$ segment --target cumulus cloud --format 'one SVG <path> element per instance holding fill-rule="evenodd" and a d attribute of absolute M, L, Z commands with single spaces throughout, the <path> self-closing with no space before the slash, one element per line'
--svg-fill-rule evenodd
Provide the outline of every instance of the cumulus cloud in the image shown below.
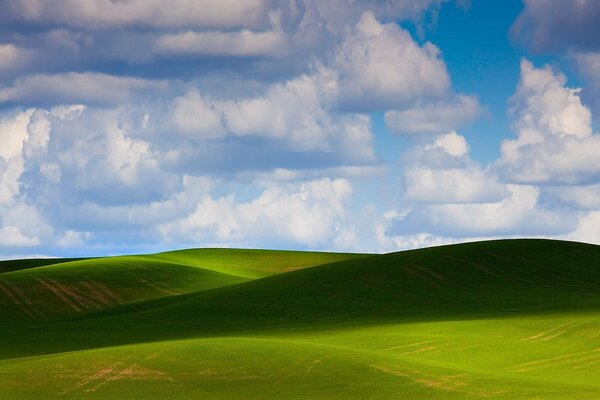
<path fill-rule="evenodd" d="M 309 247 L 323 246 L 336 240 L 347 241 L 349 232 L 343 223 L 347 212 L 346 205 L 352 190 L 350 183 L 346 180 L 340 179 L 334 180 L 325 179 L 305 182 L 293 187 L 272 186 L 263 191 L 256 199 L 246 202 L 237 201 L 233 195 L 217 198 L 207 197 L 199 202 L 195 210 L 189 215 L 179 220 L 161 225 L 159 229 L 166 239 L 185 241 L 211 241 L 230 245 L 234 243 L 255 244 L 265 241 L 276 243 L 294 243 Z"/>
<path fill-rule="evenodd" d="M 52 233 L 52 228 L 45 222 L 37 209 L 24 201 L 22 194 L 22 185 L 21 178 L 25 170 L 25 164 L 24 151 L 29 137 L 28 130 L 29 122 L 35 110 L 28 110 L 12 116 L 8 116 L 0 120 L 0 137 L 3 144 L 0 148 L 0 246 L 11 248 L 18 247 L 30 247 L 40 244 L 42 239 L 48 238 Z"/>
<path fill-rule="evenodd" d="M 597 33 L 597 28 L 600 23 L 600 3 L 592 0 L 525 0 L 525 7 L 510 30 L 513 37 L 533 50 L 538 52 L 557 51 L 568 49 L 600 49 L 600 38 Z"/>
<path fill-rule="evenodd" d="M 468 157 L 469 147 L 464 137 L 453 131 L 444 135 L 440 135 L 430 142 L 416 147 L 410 150 L 405 158 L 405 169 L 403 175 L 404 200 L 409 203 L 482 203 L 499 201 L 507 196 L 508 192 L 504 186 L 497 181 L 496 177 L 492 175 Z"/>
<path fill-rule="evenodd" d="M 28 110 L 11 117 L 7 117 L 0 120 L 0 137 L 2 141 L 2 146 L 0 146 L 0 205 L 7 205 L 13 202 L 20 190 L 20 186 L 19 179 L 24 170 L 23 148 L 24 144 L 28 137 L 27 128 L 30 118 L 34 111 Z"/>
<path fill-rule="evenodd" d="M 461 157 L 466 155 L 469 151 L 469 146 L 465 138 L 453 131 L 447 134 L 438 136 L 431 144 L 427 144 L 424 149 L 425 151 L 435 150 L 439 149 L 454 157 Z"/>
<path fill-rule="evenodd" d="M 337 94 L 337 77 L 334 71 L 322 67 L 310 75 L 303 75 L 285 82 L 272 85 L 260 96 L 233 100 L 204 97 L 196 91 L 189 92 L 184 96 L 176 98 L 172 103 L 172 112 L 168 124 L 186 135 L 210 139 L 232 136 L 237 137 L 252 136 L 284 141 L 290 144 L 297 150 L 316 150 L 326 152 L 335 152 L 354 162 L 370 163 L 375 160 L 372 145 L 372 136 L 369 116 L 357 114 L 338 115 L 330 108 Z"/>
<path fill-rule="evenodd" d="M 566 233 L 574 229 L 573 218 L 566 213 L 556 213 L 542 209 L 538 207 L 539 189 L 533 186 L 507 185 L 510 196 L 498 202 L 458 204 L 454 203 L 440 204 L 413 207 L 407 215 L 398 221 L 390 230 L 390 235 L 404 234 L 427 233 L 434 232 L 439 235 L 450 237 L 466 237 L 500 235 L 557 235 Z"/>
<path fill-rule="evenodd" d="M 450 131 L 459 127 L 475 119 L 481 111 L 481 107 L 476 97 L 464 95 L 456 95 L 448 101 L 442 101 L 427 103 L 421 105 L 400 110 L 394 110 L 386 111 L 384 115 L 386 125 L 390 131 L 400 134 L 437 134 Z"/>
<path fill-rule="evenodd" d="M 79 106 L 67 108 L 62 107 L 48 110 L 40 109 L 33 114 L 28 126 L 30 140 L 25 149 L 27 170 L 21 179 L 27 186 L 27 194 L 32 197 L 75 204 L 88 200 L 101 204 L 117 204 L 125 202 L 150 201 L 167 197 L 178 184 L 178 179 L 162 171 L 159 165 L 160 152 L 153 149 L 151 143 L 143 138 L 143 117 L 140 121 L 130 115 L 131 110 L 127 107 L 112 109 L 89 109 Z"/>
<path fill-rule="evenodd" d="M 524 183 L 555 183 L 574 184 L 590 182 L 597 179 L 600 173 L 600 166 L 598 156 L 600 149 L 600 135 L 593 134 L 589 109 L 582 104 L 579 95 L 580 90 L 565 87 L 566 79 L 563 74 L 557 74 L 548 67 L 536 68 L 527 60 L 521 62 L 521 79 L 512 100 L 512 111 L 516 118 L 515 125 L 517 139 L 503 141 L 501 148 L 501 156 L 496 165 L 500 172 L 507 180 Z"/>
<path fill-rule="evenodd" d="M 497 200 L 505 195 L 506 189 L 482 170 L 476 167 L 472 167 L 457 169 L 438 170 L 416 167 L 407 169 L 404 175 L 405 199 L 412 202 L 429 203 L 466 203 L 477 202 L 483 203 Z"/>
<path fill-rule="evenodd" d="M 580 216 L 577 221 L 577 225 L 574 231 L 564 236 L 564 239 L 592 243 L 600 243 L 600 210 L 594 210 Z"/>
<path fill-rule="evenodd" d="M 18 227 L 12 225 L 0 227 L 0 246 L 11 247 L 31 247 L 39 244 L 40 242 L 38 238 L 25 236 L 19 229 Z"/>
<path fill-rule="evenodd" d="M 409 32 L 394 23 L 381 24 L 371 12 L 365 12 L 355 27 L 347 33 L 335 54 L 335 67 L 340 73 L 341 102 L 344 107 L 373 110 L 391 108 L 401 108 L 418 99 L 442 97 L 448 93 L 450 86 L 450 79 L 439 50 L 436 46 L 428 42 L 421 46 L 414 41 Z"/>
<path fill-rule="evenodd" d="M 404 162 L 402 207 L 379 222 L 378 241 L 383 244 L 402 248 L 488 238 L 517 236 L 550 237 L 598 243 L 597 211 L 600 206 L 600 193 L 597 183 L 600 166 L 597 159 L 600 152 L 598 135 L 593 133 L 590 112 L 580 101 L 580 90 L 566 87 L 566 77 L 548 67 L 536 68 L 527 59 L 521 62 L 521 78 L 510 104 L 517 138 L 503 142 L 499 159 L 483 169 L 468 156 L 469 146 L 463 137 L 455 133 L 437 136 L 410 149 L 403 157 Z"/>

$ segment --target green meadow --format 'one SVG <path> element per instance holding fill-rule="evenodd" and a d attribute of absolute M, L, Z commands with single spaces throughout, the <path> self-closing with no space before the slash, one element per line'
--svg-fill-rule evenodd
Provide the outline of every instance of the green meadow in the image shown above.
<path fill-rule="evenodd" d="M 600 246 L 548 240 L 502 240 L 446 246 L 379 255 L 224 249 L 198 249 L 147 255 L 81 259 L 22 260 L 0 262 L 0 399 L 427 399 L 600 399 Z"/>

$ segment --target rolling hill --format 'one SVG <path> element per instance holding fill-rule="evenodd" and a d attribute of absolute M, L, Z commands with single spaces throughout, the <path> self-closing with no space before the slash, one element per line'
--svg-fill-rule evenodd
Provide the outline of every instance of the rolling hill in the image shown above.
<path fill-rule="evenodd" d="M 476 399 L 600 399 L 600 246 L 548 240 L 504 240 L 445 246 L 380 255 L 215 249 L 185 250 L 152 255 L 68 260 L 25 260 L 0 262 L 0 399 L 69 398 L 151 398 L 271 399 L 275 398 L 362 399 Z"/>

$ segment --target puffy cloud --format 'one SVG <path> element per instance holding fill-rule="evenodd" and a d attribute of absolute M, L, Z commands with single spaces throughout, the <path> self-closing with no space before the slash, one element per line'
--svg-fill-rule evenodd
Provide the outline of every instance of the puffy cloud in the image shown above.
<path fill-rule="evenodd" d="M 468 156 L 469 147 L 464 137 L 454 132 L 443 135 L 439 135 L 432 141 L 412 149 L 405 158 L 405 169 L 403 175 L 404 200 L 410 204 L 417 203 L 482 203 L 499 201 L 507 196 L 508 192 L 504 186 L 498 182 L 496 178 L 487 171 L 483 169 Z"/>
<path fill-rule="evenodd" d="M 425 150 L 433 150 L 440 149 L 444 151 L 450 155 L 454 157 L 458 157 L 465 156 L 469 151 L 469 146 L 464 137 L 459 135 L 454 131 L 444 135 L 441 135 L 435 139 L 432 143 L 425 146 Z"/>
<path fill-rule="evenodd" d="M 336 73 L 320 66 L 312 75 L 303 75 L 291 80 L 269 86 L 261 96 L 231 100 L 202 97 L 200 93 L 193 91 L 172 101 L 172 113 L 167 124 L 189 136 L 210 139 L 232 136 L 237 137 L 251 136 L 285 141 L 289 143 L 288 148 L 305 151 L 317 151 L 340 154 L 343 159 L 356 163 L 372 163 L 375 159 L 372 146 L 372 137 L 369 117 L 361 114 L 338 114 L 331 108 L 337 93 Z"/>
<path fill-rule="evenodd" d="M 254 245 L 266 241 L 279 244 L 294 243 L 309 247 L 323 246 L 336 240 L 344 242 L 351 238 L 350 232 L 344 225 L 344 218 L 347 212 L 345 204 L 349 199 L 352 189 L 348 180 L 339 179 L 335 180 L 324 179 L 305 182 L 293 187 L 272 186 L 263 191 L 257 198 L 248 202 L 238 202 L 233 195 L 217 198 L 207 197 L 199 203 L 191 214 L 179 220 L 161 225 L 159 229 L 167 239 L 182 241 L 212 241 L 224 244 L 241 243 Z"/>
<path fill-rule="evenodd" d="M 256 26 L 262 23 L 270 2 L 262 0 L 204 0 L 199 2 L 191 0 L 173 0 L 168 3 L 158 0 L 129 0 L 117 2 L 109 0 L 37 0 L 31 1 L 9 0 L 3 4 L 3 19 L 10 22 L 18 20 L 41 25 L 53 24 L 90 29 L 107 29 L 126 26 L 161 27 L 175 28 L 180 27 L 203 27 L 207 28 L 222 27 Z"/>
<path fill-rule="evenodd" d="M 95 73 L 67 73 L 56 75 L 34 75 L 18 79 L 12 87 L 0 90 L 0 102 L 9 102 L 25 104 L 71 104 L 75 103 L 96 104 L 112 104 L 126 101 L 131 99 L 134 93 L 154 91 L 166 88 L 165 83 L 158 81 L 152 81 L 134 78 Z"/>
<path fill-rule="evenodd" d="M 513 112 L 517 117 L 517 130 L 522 131 L 535 131 L 560 137 L 571 136 L 582 138 L 592 135 L 591 122 L 591 113 L 586 107 L 582 105 L 579 96 L 580 89 L 573 89 L 565 87 L 566 79 L 564 75 L 554 73 L 550 67 L 535 68 L 532 63 L 526 60 L 521 61 L 521 78 L 515 94 L 511 100 L 513 104 Z"/>
<path fill-rule="evenodd" d="M 573 232 L 563 236 L 564 239 L 586 242 L 591 243 L 600 244 L 600 210 L 595 210 L 578 217 L 577 225 Z"/>
<path fill-rule="evenodd" d="M 24 160 L 22 155 L 24 144 L 28 137 L 27 129 L 29 121 L 34 111 L 29 110 L 11 117 L 3 118 L 0 122 L 0 139 L 2 143 L 0 147 L 0 206 L 12 203 L 20 190 L 20 186 L 19 179 L 24 170 Z"/>
<path fill-rule="evenodd" d="M 430 169 L 451 169 L 464 168 L 473 163 L 468 156 L 469 146 L 465 138 L 453 131 L 446 134 L 438 135 L 433 137 L 427 137 L 428 140 L 423 142 L 408 149 L 402 156 L 402 161 L 403 165 L 411 167 L 424 167 Z"/>
<path fill-rule="evenodd" d="M 589 109 L 582 104 L 579 95 L 580 90 L 565 87 L 565 76 L 556 74 L 548 67 L 538 69 L 524 59 L 521 64 L 521 79 L 516 92 L 512 99 L 512 111 L 516 118 L 515 126 L 517 133 L 517 139 L 504 141 L 501 148 L 501 157 L 495 166 L 506 179 L 516 182 L 529 183 L 558 183 L 575 184 L 593 181 L 600 176 L 600 161 L 598 157 L 600 150 L 600 136 L 593 134 Z"/>
<path fill-rule="evenodd" d="M 223 126 L 222 113 L 210 99 L 206 99 L 200 95 L 197 91 L 191 91 L 182 96 L 178 97 L 173 100 L 171 106 L 171 112 L 168 124 L 181 133 L 207 138 L 214 138 L 223 137 L 226 133 Z"/>
<path fill-rule="evenodd" d="M 408 169 L 404 174 L 405 200 L 413 202 L 428 203 L 470 203 L 474 202 L 481 203 L 494 201 L 505 196 L 506 188 L 479 168 L 475 167 L 456 169 L 439 170 L 417 167 Z"/>
<path fill-rule="evenodd" d="M 340 73 L 340 101 L 344 107 L 369 110 L 391 108 L 401 108 L 418 99 L 439 97 L 447 94 L 450 87 L 450 79 L 444 63 L 440 57 L 440 51 L 436 46 L 428 42 L 421 46 L 414 41 L 409 32 L 394 23 L 381 24 L 371 12 L 365 12 L 355 27 L 347 33 L 335 54 L 335 67 Z"/>
<path fill-rule="evenodd" d="M 25 162 L 24 151 L 28 144 L 29 135 L 28 130 L 30 121 L 35 111 L 28 110 L 11 116 L 7 116 L 0 121 L 0 139 L 3 144 L 0 148 L 0 247 L 31 247 L 40 244 L 42 239 L 48 238 L 52 233 L 52 228 L 45 222 L 37 209 L 23 201 L 21 179 L 25 169 Z"/>
<path fill-rule="evenodd" d="M 574 229 L 573 218 L 567 213 L 556 213 L 538 208 L 539 189 L 531 186 L 511 185 L 506 187 L 510 192 L 510 196 L 498 202 L 458 204 L 454 203 L 419 206 L 414 206 L 406 216 L 397 222 L 390 230 L 391 235 L 403 234 L 430 233 L 450 237 L 466 237 L 515 234 L 524 235 L 557 235 L 566 233 Z"/>
<path fill-rule="evenodd" d="M 525 7 L 516 20 L 511 30 L 512 36 L 537 52 L 556 51 L 572 48 L 581 49 L 600 49 L 600 38 L 597 33 L 597 28 L 600 23 L 600 5 L 597 1 L 589 0 L 525 0 Z"/>
<path fill-rule="evenodd" d="M 33 115 L 29 125 L 31 141 L 26 148 L 27 170 L 22 179 L 27 185 L 27 194 L 33 198 L 45 199 L 73 205 L 89 200 L 102 204 L 117 204 L 125 202 L 150 201 L 169 196 L 178 185 L 178 179 L 159 169 L 160 153 L 153 149 L 150 142 L 140 137 L 144 135 L 143 117 L 137 116 L 127 107 L 112 109 L 95 109 L 76 106 L 68 108 L 61 107 L 49 110 L 39 110 Z"/>
<path fill-rule="evenodd" d="M 0 227 L 0 246 L 11 247 L 31 247 L 39 244 L 40 242 L 38 238 L 25 236 L 19 229 L 19 228 L 11 225 Z"/>
<path fill-rule="evenodd" d="M 579 90 L 565 87 L 566 78 L 548 67 L 536 68 L 524 59 L 521 65 L 521 79 L 510 104 L 517 138 L 503 142 L 501 158 L 486 168 L 482 168 L 468 157 L 468 145 L 462 136 L 455 133 L 439 136 L 408 151 L 403 160 L 406 166 L 403 176 L 403 210 L 391 213 L 378 224 L 378 241 L 383 244 L 400 248 L 499 237 L 523 236 L 550 237 L 600 243 L 597 226 L 600 193 L 597 183 L 599 171 L 600 138 L 592 131 L 590 111 L 580 102 Z M 515 183 L 503 183 L 500 178 Z"/>
<path fill-rule="evenodd" d="M 471 121 L 479 115 L 481 107 L 476 97 L 464 95 L 458 95 L 448 101 L 441 101 L 430 103 L 426 103 L 422 105 L 401 110 L 393 110 L 385 112 L 384 116 L 386 124 L 389 130 L 395 133 L 404 134 L 437 134 L 450 131 Z"/>

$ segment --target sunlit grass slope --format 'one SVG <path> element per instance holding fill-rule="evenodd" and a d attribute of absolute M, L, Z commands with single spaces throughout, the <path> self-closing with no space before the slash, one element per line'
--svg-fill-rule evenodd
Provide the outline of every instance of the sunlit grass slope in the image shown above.
<path fill-rule="evenodd" d="M 2 299 L 4 326 L 0 333 L 0 398 L 152 398 L 269 399 L 277 398 L 356 399 L 589 399 L 600 398 L 600 247 L 576 243 L 539 240 L 507 240 L 448 246 L 374 256 L 312 253 L 223 250 L 192 250 L 154 255 L 64 262 L 0 273 L 0 282 L 12 289 Z M 82 296 L 91 300 L 94 292 L 81 282 L 92 282 L 119 296 L 123 301 L 78 311 L 67 305 Z M 36 307 L 47 316 L 29 315 Z M 58 293 L 53 291 L 64 286 L 71 290 Z M 54 286 L 37 285 L 40 279 Z"/>

